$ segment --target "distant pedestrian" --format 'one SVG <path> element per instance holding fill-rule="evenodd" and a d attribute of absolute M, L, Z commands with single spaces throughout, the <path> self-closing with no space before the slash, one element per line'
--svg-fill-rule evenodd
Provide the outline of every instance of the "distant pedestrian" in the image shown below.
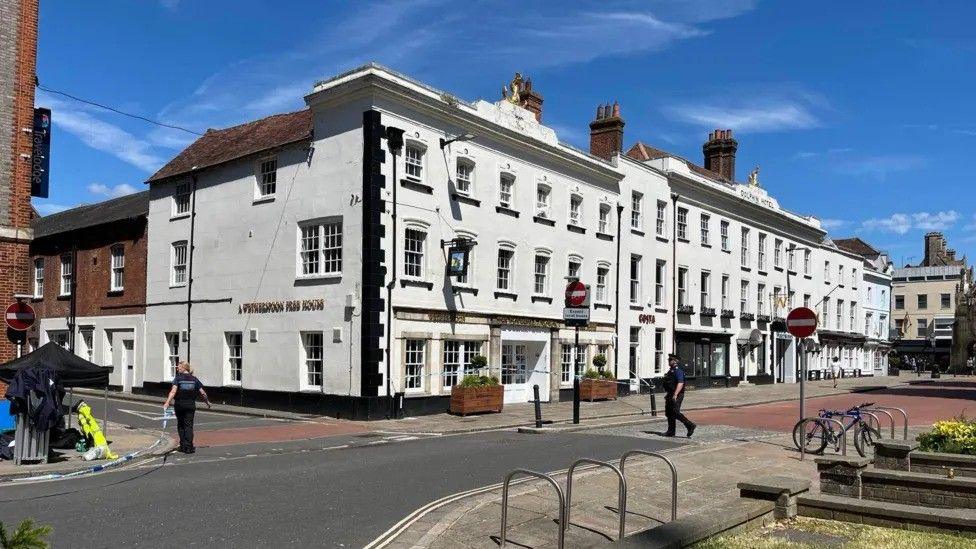
<path fill-rule="evenodd" d="M 831 367 L 831 373 L 833 380 L 833 386 L 835 389 L 838 385 L 838 378 L 840 374 L 840 357 L 833 357 Z"/>
<path fill-rule="evenodd" d="M 663 386 L 666 392 L 665 399 L 665 412 L 668 423 L 668 429 L 665 435 L 669 437 L 675 437 L 676 422 L 680 421 L 687 429 L 687 437 L 691 438 L 697 426 L 681 413 L 681 407 L 683 400 L 685 385 L 685 375 L 680 366 L 678 355 L 670 354 L 668 358 L 670 368 L 663 378 Z"/>
<path fill-rule="evenodd" d="M 177 365 L 177 373 L 173 381 L 173 385 L 168 397 L 163 405 L 164 411 L 169 407 L 170 403 L 174 402 L 174 409 L 177 421 L 177 428 L 180 442 L 179 449 L 182 453 L 191 454 L 195 452 L 193 441 L 193 427 L 197 394 L 201 395 L 208 408 L 212 408 L 208 396 L 201 383 L 192 373 L 192 368 L 188 362 L 182 362 Z"/>

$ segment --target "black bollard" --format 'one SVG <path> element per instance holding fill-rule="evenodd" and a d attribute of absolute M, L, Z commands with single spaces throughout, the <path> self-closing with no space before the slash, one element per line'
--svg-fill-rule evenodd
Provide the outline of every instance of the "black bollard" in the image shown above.
<path fill-rule="evenodd" d="M 543 424 L 542 419 L 541 404 L 539 391 L 539 387 L 537 384 L 533 386 L 534 398 L 535 422 L 536 428 L 541 428 Z"/>
<path fill-rule="evenodd" d="M 652 380 L 649 384 L 650 386 L 650 395 L 651 415 L 655 417 L 657 416 L 656 394 L 655 395 L 656 388 Z"/>
<path fill-rule="evenodd" d="M 573 390 L 573 424 L 579 424 L 580 398 L 580 384 L 579 377 L 575 375 L 574 379 Z"/>

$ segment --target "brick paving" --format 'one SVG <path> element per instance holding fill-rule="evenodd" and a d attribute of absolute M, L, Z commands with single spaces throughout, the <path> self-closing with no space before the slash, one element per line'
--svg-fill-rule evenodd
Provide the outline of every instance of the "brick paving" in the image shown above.
<path fill-rule="evenodd" d="M 201 447 L 224 446 L 258 442 L 267 443 L 321 438 L 339 435 L 364 433 L 370 429 L 362 423 L 334 420 L 316 420 L 313 421 L 292 422 L 252 427 L 232 428 L 197 431 L 194 436 L 194 444 Z M 176 441 L 176 435 L 172 435 Z"/>
<path fill-rule="evenodd" d="M 382 431 L 447 433 L 518 427 L 534 424 L 534 408 L 531 403 L 506 404 L 502 412 L 461 417 L 446 413 L 395 420 L 385 420 L 370 422 L 369 427 Z M 699 390 L 690 391 L 686 394 L 683 410 L 691 410 L 737 406 L 796 399 L 799 389 L 797 384 L 775 384 Z M 584 422 L 597 423 L 601 420 L 650 414 L 650 395 L 633 395 L 610 401 L 581 403 L 580 416 Z M 806 394 L 810 397 L 843 394 L 865 387 L 891 387 L 909 379 L 905 376 L 880 376 L 878 377 L 850 378 L 839 380 L 838 387 L 834 388 L 831 381 L 815 381 L 806 383 Z M 543 404 L 543 418 L 557 423 L 569 423 L 572 417 L 572 402 L 553 402 Z M 657 406 L 659 415 L 663 416 L 664 401 L 663 394 L 657 393 Z"/>

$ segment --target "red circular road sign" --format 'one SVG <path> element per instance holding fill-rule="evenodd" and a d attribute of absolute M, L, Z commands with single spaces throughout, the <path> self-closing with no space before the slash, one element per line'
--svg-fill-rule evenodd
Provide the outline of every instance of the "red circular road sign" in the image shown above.
<path fill-rule="evenodd" d="M 788 315 L 786 321 L 788 332 L 798 338 L 803 338 L 808 337 L 816 331 L 817 325 L 817 314 L 812 310 L 805 307 L 800 307 L 792 310 Z"/>
<path fill-rule="evenodd" d="M 587 296 L 587 290 L 585 285 L 577 280 L 569 283 L 566 288 L 565 295 L 566 306 L 571 307 L 579 307 L 585 304 Z"/>
<path fill-rule="evenodd" d="M 16 302 L 11 304 L 6 308 L 5 319 L 7 326 L 16 331 L 25 331 L 33 326 L 35 319 L 35 314 L 34 310 L 29 304 L 22 302 Z"/>

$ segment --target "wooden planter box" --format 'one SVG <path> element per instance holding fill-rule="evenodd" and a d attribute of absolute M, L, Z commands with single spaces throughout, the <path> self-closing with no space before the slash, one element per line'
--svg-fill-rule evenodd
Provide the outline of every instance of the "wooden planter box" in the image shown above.
<path fill-rule="evenodd" d="M 585 379 L 580 381 L 580 398 L 587 401 L 617 399 L 617 385 L 615 381 L 609 380 Z"/>
<path fill-rule="evenodd" d="M 501 412 L 503 407 L 504 388 L 501 384 L 495 386 L 473 387 L 466 387 L 456 386 L 452 388 L 450 403 L 450 413 L 464 415 L 483 412 Z"/>

